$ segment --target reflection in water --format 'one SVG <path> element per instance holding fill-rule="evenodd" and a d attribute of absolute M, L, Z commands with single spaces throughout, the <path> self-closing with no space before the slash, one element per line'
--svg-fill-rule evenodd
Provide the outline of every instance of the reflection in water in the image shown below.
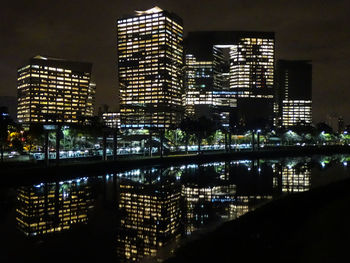
<path fill-rule="evenodd" d="M 181 187 L 177 181 L 160 178 L 155 182 L 136 182 L 131 180 L 125 179 L 120 182 L 120 197 L 119 208 L 121 212 L 121 224 L 117 236 L 117 251 L 120 261 L 136 261 L 146 256 L 155 256 L 158 249 L 179 233 L 181 216 L 180 211 L 180 191 Z"/>
<path fill-rule="evenodd" d="M 185 225 L 185 230 L 187 235 L 191 234 L 194 231 L 201 226 L 211 222 L 218 218 L 215 212 L 217 208 L 221 210 L 223 205 L 227 207 L 227 203 L 234 200 L 235 190 L 235 185 L 219 186 L 213 186 L 201 187 L 198 185 L 184 185 L 182 190 L 182 194 L 185 204 L 185 208 L 184 206 L 186 224 Z M 223 214 L 222 216 L 228 216 Z"/>
<path fill-rule="evenodd" d="M 58 232 L 70 229 L 72 225 L 79 223 L 86 223 L 88 219 L 87 213 L 91 200 L 91 194 L 90 187 L 86 179 L 76 179 L 78 180 L 52 183 L 42 183 L 38 185 L 21 187 L 17 191 L 17 205 L 16 214 L 17 226 L 22 232 L 28 236 L 44 235 L 50 233 Z"/>
<path fill-rule="evenodd" d="M 108 191 L 113 196 L 112 207 L 117 208 L 118 218 L 117 223 L 110 231 L 115 231 L 114 238 L 116 249 L 116 262 L 132 262 L 155 256 L 159 258 L 166 258 L 172 249 L 165 250 L 180 243 L 173 241 L 192 234 L 198 230 L 203 230 L 207 226 L 214 226 L 223 221 L 235 219 L 254 209 L 259 205 L 281 195 L 309 190 L 314 183 L 312 177 L 316 168 L 321 173 L 336 161 L 341 164 L 342 169 L 347 169 L 348 157 L 340 156 L 331 158 L 321 157 L 316 165 L 312 159 L 301 159 L 295 158 L 280 160 L 245 160 L 176 166 L 164 168 L 156 167 L 144 169 L 136 169 L 117 174 L 96 177 L 88 180 L 83 178 L 70 181 L 51 183 L 43 183 L 39 185 L 20 187 L 17 192 L 17 200 L 16 219 L 18 228 L 28 236 L 42 235 L 69 229 L 75 224 L 88 223 L 88 209 L 93 206 L 93 202 L 103 202 L 101 208 L 106 200 L 93 200 L 92 196 L 99 189 L 106 195 Z M 158 251 L 167 251 L 165 256 L 160 256 Z M 96 188 L 97 184 L 105 187 Z"/>
<path fill-rule="evenodd" d="M 293 167 L 289 166 L 285 167 L 282 168 L 282 192 L 290 193 L 306 191 L 310 189 L 311 168 L 306 165 L 300 165 L 302 166 Z"/>
<path fill-rule="evenodd" d="M 119 207 L 122 211 L 120 228 L 118 234 L 117 252 L 122 261 L 138 261 L 147 256 L 155 256 L 159 248 L 163 246 L 178 234 L 180 228 L 185 236 L 190 235 L 195 231 L 209 224 L 235 219 L 252 210 L 258 205 L 279 195 L 285 188 L 294 189 L 287 192 L 293 192 L 297 189 L 309 189 L 311 171 L 307 166 L 295 167 L 298 163 L 293 166 L 287 167 L 275 163 L 258 160 L 246 160 L 242 161 L 218 162 L 198 165 L 194 164 L 168 168 L 164 170 L 155 168 L 150 169 L 134 170 L 116 175 L 122 178 L 120 184 L 120 198 Z"/>

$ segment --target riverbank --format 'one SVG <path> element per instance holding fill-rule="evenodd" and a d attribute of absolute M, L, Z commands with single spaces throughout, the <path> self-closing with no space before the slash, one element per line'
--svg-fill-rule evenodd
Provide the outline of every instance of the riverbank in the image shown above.
<path fill-rule="evenodd" d="M 178 250 L 173 258 L 168 259 L 165 263 L 182 262 L 232 262 L 236 261 L 251 262 L 340 262 L 348 257 L 348 245 L 350 241 L 350 214 L 348 210 L 350 199 L 350 179 L 346 179 L 310 191 L 286 196 L 271 202 L 233 221 L 227 222 L 213 232 L 204 235 L 197 240 L 190 242 Z"/>
<path fill-rule="evenodd" d="M 333 154 L 350 154 L 350 146 L 312 146 L 304 147 L 296 146 L 294 147 L 287 147 L 265 148 L 255 151 L 214 152 L 207 152 L 200 154 L 182 154 L 166 156 L 162 158 L 158 156 L 152 157 L 137 157 L 103 161 L 94 159 L 82 160 L 63 161 L 58 165 L 55 164 L 54 160 L 50 160 L 50 166 L 46 167 L 43 162 L 33 163 L 5 163 L 0 165 L 1 173 L 1 179 L 3 184 L 30 183 L 35 183 L 44 180 L 52 181 L 57 180 L 62 180 L 77 177 L 92 175 L 100 175 L 106 173 L 115 173 L 125 170 L 158 165 L 165 166 L 181 164 L 198 163 L 217 161 L 223 161 L 237 159 L 274 158 L 293 156 L 306 156 L 318 154 L 322 155 Z"/>

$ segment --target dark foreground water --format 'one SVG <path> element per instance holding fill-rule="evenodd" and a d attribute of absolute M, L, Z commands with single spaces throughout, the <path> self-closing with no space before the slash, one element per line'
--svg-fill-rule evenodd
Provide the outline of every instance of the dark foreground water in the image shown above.
<path fill-rule="evenodd" d="M 338 180 L 350 177 L 350 156 L 336 155 L 264 160 L 238 160 L 227 162 L 219 162 L 166 167 L 156 166 L 143 169 L 136 169 L 121 173 L 92 176 L 60 182 L 44 182 L 34 185 L 20 185 L 12 188 L 4 187 L 0 188 L 0 242 L 0 262 L 84 262 L 131 262 L 135 261 L 160 262 L 168 257 L 182 244 L 199 236 L 204 232 L 212 230 L 225 220 L 233 220 L 263 204 L 285 194 L 300 192 Z"/>

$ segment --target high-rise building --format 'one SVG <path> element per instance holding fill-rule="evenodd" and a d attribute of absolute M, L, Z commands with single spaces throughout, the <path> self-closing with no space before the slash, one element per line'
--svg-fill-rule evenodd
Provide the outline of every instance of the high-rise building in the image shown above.
<path fill-rule="evenodd" d="M 165 128 L 180 122 L 182 106 L 181 100 L 181 96 L 183 53 L 183 31 L 182 20 L 175 14 L 163 10 L 158 7 L 153 8 L 145 11 L 136 11 L 136 15 L 124 17 L 118 20 L 117 25 L 118 37 L 118 71 L 120 95 L 121 128 Z"/>
<path fill-rule="evenodd" d="M 312 65 L 310 61 L 302 60 L 298 60 L 294 61 L 290 60 L 278 60 L 277 65 L 276 84 L 277 90 L 275 108 L 276 112 L 278 112 L 275 125 L 287 127 L 301 124 L 304 125 L 310 125 L 312 122 Z"/>
<path fill-rule="evenodd" d="M 117 237 L 118 246 L 117 251 L 120 261 L 123 262 L 139 261 L 145 257 L 155 256 L 158 249 L 162 247 L 173 238 L 180 233 L 180 220 L 181 216 L 180 205 L 181 190 L 180 185 L 174 182 L 170 183 L 162 181 L 150 184 L 146 183 L 135 182 L 131 180 L 126 179 L 120 183 L 120 196 L 119 209 L 123 215 Z"/>
<path fill-rule="evenodd" d="M 185 85 L 186 95 L 185 105 L 187 113 L 193 112 L 193 106 L 199 104 L 206 104 L 219 109 L 219 111 L 230 113 L 232 124 L 244 123 L 248 127 L 256 125 L 260 127 L 272 124 L 273 115 L 274 55 L 274 33 L 270 32 L 215 31 L 217 32 L 190 32 L 186 40 L 186 70 Z M 227 114 L 222 115 L 227 118 Z"/>
<path fill-rule="evenodd" d="M 187 54 L 185 58 L 186 72 L 185 77 L 185 81 L 186 93 L 184 93 L 183 102 L 185 106 L 185 111 L 187 115 L 191 115 L 195 114 L 195 105 L 213 105 L 213 99 L 212 88 L 207 88 L 212 86 L 213 76 L 212 72 L 213 68 L 212 61 L 197 61 L 193 54 Z"/>
<path fill-rule="evenodd" d="M 229 126 L 229 114 L 232 108 L 236 108 L 236 97 L 234 92 L 228 90 L 228 88 L 215 88 L 214 81 L 214 75 L 213 71 L 214 65 L 212 61 L 197 61 L 195 57 L 191 54 L 187 54 L 185 60 L 186 67 L 185 80 L 185 87 L 186 91 L 183 95 L 183 103 L 185 107 L 185 114 L 188 116 L 197 116 L 204 115 L 221 123 L 222 126 Z"/>
<path fill-rule="evenodd" d="M 58 122 L 70 124 L 82 122 L 87 118 L 93 116 L 95 92 L 96 85 L 90 82 L 91 78 L 92 63 L 76 62 L 61 59 L 39 56 L 35 56 L 28 61 L 24 66 L 18 69 L 18 84 L 17 88 L 18 94 L 18 102 L 17 115 L 19 123 L 25 124 Z"/>

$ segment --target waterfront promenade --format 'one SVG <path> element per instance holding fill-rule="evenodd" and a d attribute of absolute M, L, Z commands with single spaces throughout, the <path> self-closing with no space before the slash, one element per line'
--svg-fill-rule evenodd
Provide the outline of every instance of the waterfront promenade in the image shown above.
<path fill-rule="evenodd" d="M 332 146 L 310 146 L 302 147 L 298 146 L 278 147 L 265 148 L 253 151 L 252 150 L 223 152 L 203 152 L 199 154 L 177 154 L 160 157 L 160 156 L 145 157 L 137 156 L 118 158 L 115 160 L 99 160 L 95 157 L 91 158 L 72 159 L 60 160 L 60 164 L 56 164 L 52 159 L 47 167 L 43 161 L 35 162 L 14 162 L 4 163 L 0 165 L 2 181 L 4 184 L 27 183 L 34 183 L 43 180 L 62 180 L 76 177 L 85 176 L 102 175 L 108 173 L 113 173 L 125 170 L 158 165 L 166 166 L 178 164 L 198 163 L 214 161 L 222 161 L 236 159 L 276 158 L 282 157 L 293 156 L 313 155 L 318 154 L 322 155 L 333 154 L 346 154 L 350 153 L 350 146 L 330 145 Z"/>

